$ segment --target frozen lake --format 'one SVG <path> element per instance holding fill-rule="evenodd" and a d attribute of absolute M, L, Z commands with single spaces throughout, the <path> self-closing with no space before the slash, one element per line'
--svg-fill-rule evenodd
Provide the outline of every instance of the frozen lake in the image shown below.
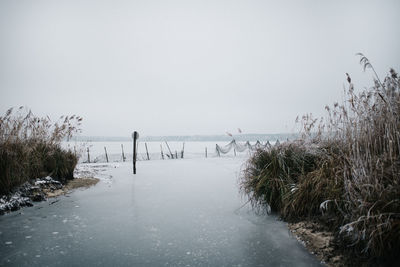
<path fill-rule="evenodd" d="M 78 190 L 68 195 L 54 199 L 0 217 L 0 266 L 7 266 L 320 266 L 319 262 L 299 243 L 290 235 L 285 224 L 273 216 L 257 215 L 247 205 L 240 208 L 246 201 L 238 194 L 237 179 L 244 158 L 221 158 L 145 161 L 138 162 L 136 175 L 132 174 L 131 163 L 95 164 L 96 168 L 104 170 L 100 176 L 103 180 L 94 187 L 84 190 Z"/>

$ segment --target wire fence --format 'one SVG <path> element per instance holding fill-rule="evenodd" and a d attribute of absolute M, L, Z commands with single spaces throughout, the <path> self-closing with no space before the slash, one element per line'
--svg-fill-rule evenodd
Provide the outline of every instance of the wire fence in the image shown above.
<path fill-rule="evenodd" d="M 188 159 L 195 158 L 235 157 L 245 157 L 250 155 L 258 149 L 266 149 L 274 145 L 279 143 L 279 140 L 275 142 L 266 141 L 246 142 L 240 142 L 233 140 L 227 144 L 219 142 L 160 142 L 139 142 L 137 145 L 137 161 L 154 160 Z M 79 157 L 79 161 L 82 163 L 127 162 L 132 162 L 133 158 L 133 146 L 132 142 L 66 142 L 62 144 L 65 148 L 75 152 Z"/>

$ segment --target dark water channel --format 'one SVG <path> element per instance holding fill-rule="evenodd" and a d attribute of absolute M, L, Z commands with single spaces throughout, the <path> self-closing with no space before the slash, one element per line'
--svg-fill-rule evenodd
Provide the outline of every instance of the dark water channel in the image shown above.
<path fill-rule="evenodd" d="M 187 160 L 138 162 L 138 175 L 132 176 L 130 163 L 108 168 L 106 174 L 112 175 L 111 183 L 101 182 L 88 190 L 77 190 L 71 194 L 47 201 L 0 217 L 0 266 L 7 266 L 320 266 L 319 262 L 310 254 L 289 233 L 285 224 L 274 217 L 257 215 L 246 206 L 238 210 L 245 202 L 238 193 L 237 178 L 242 159 L 195 159 Z"/>

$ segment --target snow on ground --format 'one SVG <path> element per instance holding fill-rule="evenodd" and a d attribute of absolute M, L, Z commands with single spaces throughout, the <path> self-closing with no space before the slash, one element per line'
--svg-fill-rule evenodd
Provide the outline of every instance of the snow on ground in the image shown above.
<path fill-rule="evenodd" d="M 33 179 L 14 189 L 10 194 L 6 195 L 0 196 L 0 215 L 8 211 L 13 211 L 17 210 L 22 207 L 27 206 L 33 206 L 33 201 L 42 201 L 46 199 L 43 189 L 56 190 L 62 188 L 62 184 L 51 177 L 47 176 L 48 177 Z"/>
<path fill-rule="evenodd" d="M 115 162 L 113 163 L 81 163 L 76 166 L 74 173 L 74 178 L 96 178 L 100 179 L 100 181 L 107 183 L 111 183 L 112 177 L 113 176 L 105 172 L 107 171 L 107 170 L 115 168 L 119 168 L 120 164 L 121 163 Z"/>

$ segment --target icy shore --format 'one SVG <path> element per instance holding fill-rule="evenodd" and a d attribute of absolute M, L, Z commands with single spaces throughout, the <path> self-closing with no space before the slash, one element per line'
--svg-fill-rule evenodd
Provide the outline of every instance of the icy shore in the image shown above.
<path fill-rule="evenodd" d="M 33 206 L 35 202 L 45 201 L 49 198 L 54 197 L 67 192 L 72 188 L 81 187 L 86 187 L 95 184 L 97 182 L 81 182 L 80 184 L 76 182 L 77 179 L 82 180 L 82 178 L 97 179 L 109 182 L 112 176 L 103 175 L 102 173 L 106 167 L 116 167 L 112 164 L 107 165 L 101 164 L 78 164 L 74 172 L 74 179 L 69 181 L 75 181 L 72 187 L 67 184 L 63 184 L 49 176 L 41 178 L 32 179 L 18 187 L 8 194 L 0 196 L 0 215 L 11 211 L 15 211 L 27 206 Z"/>
<path fill-rule="evenodd" d="M 5 212 L 18 210 L 22 207 L 27 206 L 33 206 L 33 202 L 36 202 L 46 200 L 46 192 L 57 190 L 62 188 L 63 186 L 60 182 L 55 180 L 52 177 L 48 176 L 44 178 L 31 179 L 33 180 L 26 182 L 20 186 L 14 189 L 10 194 L 1 196 L 0 201 L 0 215 L 4 214 Z"/>

